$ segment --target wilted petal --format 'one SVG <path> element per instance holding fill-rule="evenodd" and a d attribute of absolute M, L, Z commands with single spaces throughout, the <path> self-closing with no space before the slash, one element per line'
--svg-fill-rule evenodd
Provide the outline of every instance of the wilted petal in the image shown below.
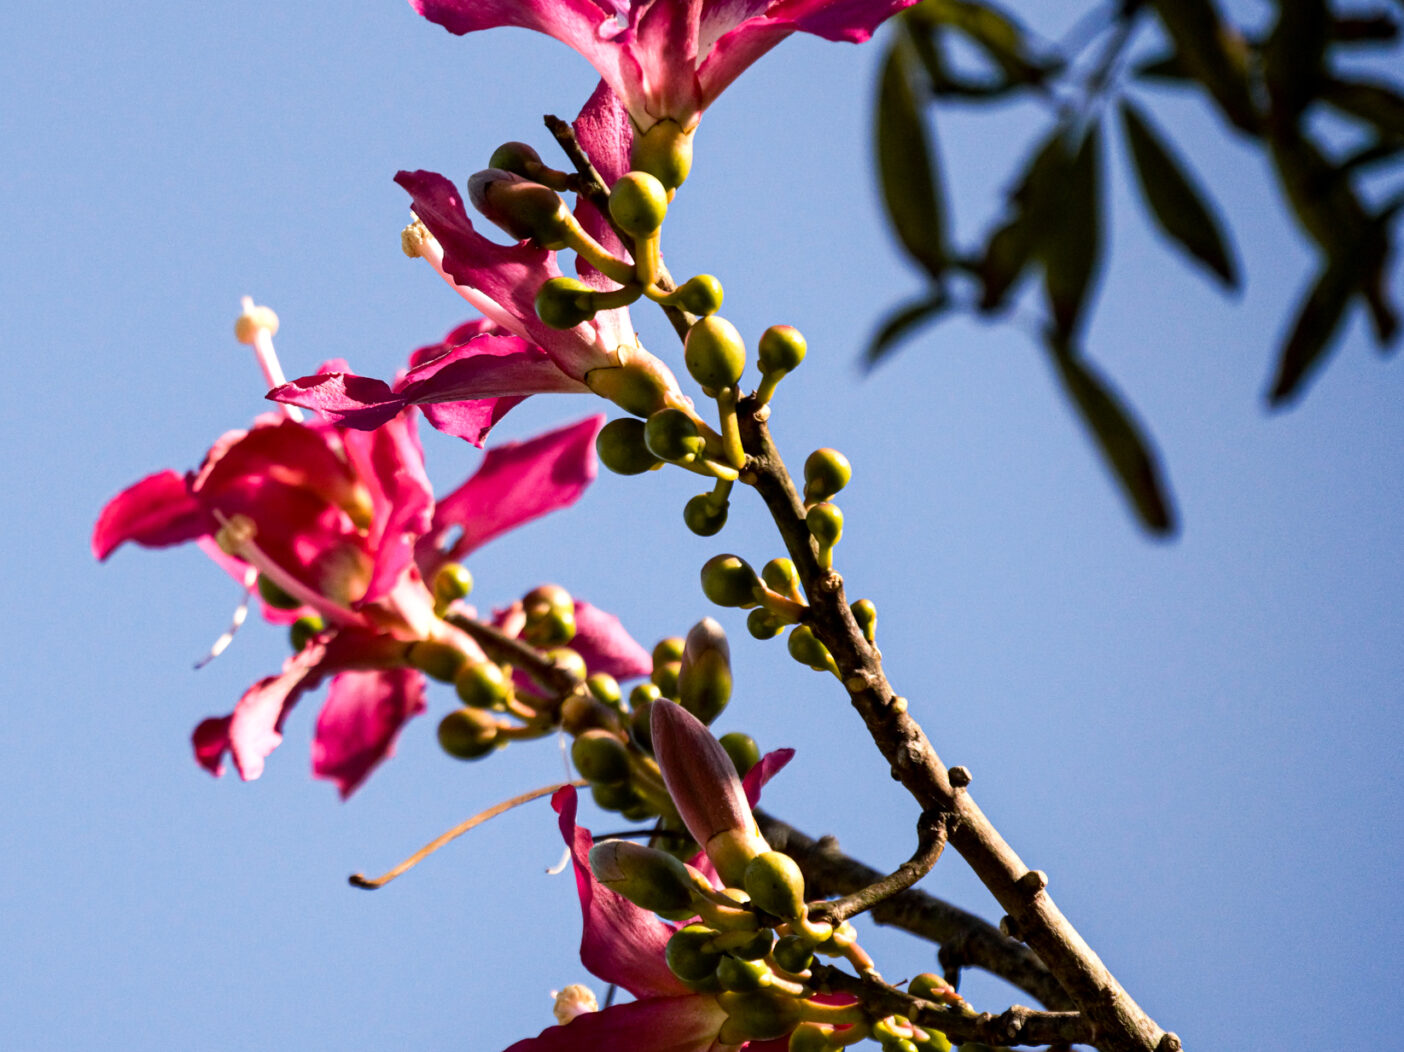
<path fill-rule="evenodd" d="M 550 1027 L 537 1036 L 514 1043 L 506 1052 L 602 1052 L 607 1049 L 622 1052 L 719 1052 L 741 1046 L 719 1044 L 717 1035 L 727 1016 L 713 996 L 690 994 L 685 996 L 653 997 L 580 1015 L 566 1025 Z M 751 1048 L 764 1047 L 752 1042 Z"/>
<path fill-rule="evenodd" d="M 607 673 L 620 681 L 650 674 L 652 670 L 652 655 L 636 642 L 615 616 L 577 598 L 575 605 L 576 634 L 569 646 L 584 658 L 590 673 Z"/>
<path fill-rule="evenodd" d="M 334 781 L 343 800 L 350 795 L 382 760 L 393 754 L 395 741 L 404 723 L 425 711 L 424 676 L 413 668 L 342 672 L 332 680 L 327 700 L 318 716 L 312 748 L 313 776 Z"/>
<path fill-rule="evenodd" d="M 672 927 L 597 882 L 587 862 L 593 839 L 588 830 L 576 825 L 577 796 L 574 787 L 566 787 L 552 796 L 552 805 L 560 817 L 559 827 L 572 855 L 583 918 L 581 961 L 598 978 L 621 986 L 637 998 L 660 997 L 689 993 L 686 987 L 667 967 L 664 955 Z"/>
<path fill-rule="evenodd" d="M 218 526 L 189 491 L 186 478 L 169 469 L 151 475 L 124 490 L 105 505 L 94 528 L 91 544 L 93 554 L 102 561 L 123 542 L 132 541 L 146 547 L 161 547 L 190 541 L 213 531 Z"/>

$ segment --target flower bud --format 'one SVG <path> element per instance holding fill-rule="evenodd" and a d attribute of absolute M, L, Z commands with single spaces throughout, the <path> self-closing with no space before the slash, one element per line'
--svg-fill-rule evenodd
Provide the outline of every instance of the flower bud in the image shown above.
<path fill-rule="evenodd" d="M 741 960 L 727 954 L 719 961 L 716 972 L 717 979 L 724 990 L 739 991 L 760 989 L 771 972 L 763 961 L 751 960 Z"/>
<path fill-rule="evenodd" d="M 655 456 L 668 461 L 690 461 L 701 455 L 705 448 L 705 442 L 692 418 L 679 409 L 665 408 L 649 416 L 645 429 L 645 438 L 648 448 Z"/>
<path fill-rule="evenodd" d="M 466 663 L 454 678 L 455 691 L 466 706 L 477 709 L 489 709 L 497 707 L 506 701 L 511 691 L 510 681 L 499 666 L 490 661 Z"/>
<path fill-rule="evenodd" d="M 770 953 L 775 943 L 775 936 L 773 931 L 767 928 L 760 928 L 747 941 L 738 946 L 732 947 L 729 951 L 731 955 L 741 960 L 754 961 L 763 959 Z"/>
<path fill-rule="evenodd" d="M 771 639 L 780 634 L 784 626 L 768 611 L 763 608 L 758 608 L 751 611 L 748 615 L 746 624 L 748 632 L 755 638 L 759 640 Z"/>
<path fill-rule="evenodd" d="M 804 896 L 805 885 L 799 867 L 788 855 L 774 851 L 766 851 L 750 861 L 744 872 L 743 885 L 755 905 L 769 913 L 788 921 L 797 920 L 807 915 Z"/>
<path fill-rule="evenodd" d="M 640 803 L 640 799 L 631 782 L 608 783 L 598 782 L 589 784 L 591 795 L 597 806 L 606 811 L 619 812 L 635 807 Z"/>
<path fill-rule="evenodd" d="M 714 502 L 712 494 L 704 493 L 693 497 L 685 504 L 683 515 L 684 523 L 690 531 L 699 536 L 712 536 L 719 532 L 727 522 L 729 507 L 729 501 Z"/>
<path fill-rule="evenodd" d="M 698 321 L 689 328 L 684 341 L 684 360 L 690 374 L 705 390 L 716 391 L 735 386 L 744 370 L 745 360 L 745 344 L 735 326 L 719 315 L 713 314 Z"/>
<path fill-rule="evenodd" d="M 654 176 L 666 190 L 672 190 L 682 185 L 689 173 L 692 161 L 692 133 L 683 130 L 676 120 L 665 119 L 656 123 L 642 134 L 635 136 L 631 154 L 631 165 L 634 170 L 646 172 Z"/>
<path fill-rule="evenodd" d="M 659 664 L 655 664 L 651 674 L 651 681 L 657 688 L 662 696 L 668 698 L 676 698 L 678 694 L 678 688 L 681 666 L 681 662 L 668 662 Z"/>
<path fill-rule="evenodd" d="M 751 736 L 740 732 L 732 732 L 722 736 L 719 742 L 730 758 L 738 774 L 743 777 L 760 759 L 760 753 L 757 744 Z"/>
<path fill-rule="evenodd" d="M 764 330 L 758 345 L 758 366 L 763 373 L 784 375 L 794 370 L 804 359 L 807 349 L 807 341 L 797 329 L 786 325 L 776 325 Z"/>
<path fill-rule="evenodd" d="M 289 632 L 290 641 L 294 652 L 301 652 L 315 636 L 325 629 L 325 622 L 321 616 L 314 614 L 298 618 L 290 627 Z"/>
<path fill-rule="evenodd" d="M 651 753 L 652 749 L 651 724 L 651 711 L 652 699 L 634 702 L 631 695 L 633 710 L 630 719 L 630 731 L 632 739 L 643 749 Z M 655 685 L 647 684 L 655 690 L 655 696 L 660 696 Z M 635 693 L 641 688 L 635 687 Z"/>
<path fill-rule="evenodd" d="M 870 600 L 862 599 L 851 604 L 850 609 L 858 626 L 869 643 L 874 643 L 877 614 L 875 606 Z"/>
<path fill-rule="evenodd" d="M 794 563 L 787 558 L 775 558 L 766 563 L 761 572 L 761 577 L 765 584 L 780 595 L 799 601 L 803 598 L 800 579 Z"/>
<path fill-rule="evenodd" d="M 556 585 L 542 585 L 528 593 L 522 600 L 526 620 L 522 630 L 522 637 L 534 647 L 547 648 L 566 645 L 573 640 L 576 632 L 575 605 L 572 597 L 566 590 Z"/>
<path fill-rule="evenodd" d="M 627 364 L 616 366 L 602 366 L 589 370 L 584 379 L 591 390 L 636 416 L 647 417 L 661 409 L 667 408 L 678 393 L 675 379 L 663 364 L 651 356 L 633 354 Z"/>
<path fill-rule="evenodd" d="M 626 417 L 611 421 L 603 427 L 596 437 L 596 450 L 600 460 L 609 470 L 622 475 L 637 475 L 658 466 L 661 462 L 647 447 L 645 437 L 645 425 L 643 421 Z"/>
<path fill-rule="evenodd" d="M 724 291 L 718 279 L 708 274 L 701 274 L 688 279 L 673 292 L 674 302 L 684 310 L 700 317 L 704 317 L 714 314 L 722 306 Z"/>
<path fill-rule="evenodd" d="M 814 962 L 814 956 L 812 944 L 802 936 L 792 934 L 784 936 L 777 941 L 772 954 L 777 965 L 791 974 L 799 974 L 809 969 Z"/>
<path fill-rule="evenodd" d="M 743 1041 L 766 1041 L 780 1038 L 789 1033 L 801 1019 L 802 1009 L 799 999 L 778 991 L 765 989 L 745 992 L 726 992 L 718 995 L 718 1001 L 729 1016 L 718 1037 L 724 1043 L 739 1043 Z"/>
<path fill-rule="evenodd" d="M 913 996 L 939 1004 L 959 1002 L 962 998 L 944 978 L 934 973 L 920 973 L 908 983 L 907 991 Z"/>
<path fill-rule="evenodd" d="M 659 641 L 652 650 L 651 657 L 652 661 L 655 665 L 673 662 L 681 661 L 685 648 L 685 640 L 681 637 L 668 637 Z"/>
<path fill-rule="evenodd" d="M 432 591 L 436 604 L 446 607 L 453 602 L 465 598 L 472 592 L 473 580 L 471 573 L 461 563 L 449 562 L 440 567 L 433 577 Z"/>
<path fill-rule="evenodd" d="M 641 908 L 656 912 L 663 912 L 686 909 L 692 905 L 694 880 L 686 864 L 665 852 L 644 845 L 622 840 L 608 840 L 595 845 L 589 853 L 590 868 L 598 881 Z"/>
<path fill-rule="evenodd" d="M 493 751 L 497 742 L 498 726 L 489 714 L 473 708 L 461 708 L 445 716 L 438 726 L 438 740 L 443 750 L 451 756 L 465 760 L 477 759 Z"/>
<path fill-rule="evenodd" d="M 913 1043 L 918 1052 L 951 1052 L 952 1046 L 949 1040 L 944 1033 L 934 1030 L 927 1030 L 927 1037 L 923 1040 L 914 1040 Z"/>
<path fill-rule="evenodd" d="M 545 167 L 539 154 L 530 144 L 514 141 L 500 145 L 492 154 L 488 163 L 489 169 L 496 169 L 531 179 L 536 177 L 536 172 Z"/>
<path fill-rule="evenodd" d="M 832 1052 L 834 1047 L 829 1040 L 834 1031 L 833 1026 L 811 1022 L 803 1022 L 791 1033 L 786 1052 Z"/>
<path fill-rule="evenodd" d="M 461 650 L 451 645 L 431 640 L 419 640 L 410 645 L 407 655 L 409 664 L 434 679 L 444 682 L 454 682 L 468 659 Z"/>
<path fill-rule="evenodd" d="M 534 302 L 535 310 L 541 321 L 552 329 L 569 330 L 594 318 L 597 311 L 594 305 L 594 290 L 576 278 L 564 277 L 555 277 L 544 282 L 537 291 Z"/>
<path fill-rule="evenodd" d="M 804 467 L 804 499 L 808 502 L 829 500 L 846 486 L 851 478 L 852 471 L 850 463 L 842 453 L 829 447 L 813 451 L 806 460 Z"/>
<path fill-rule="evenodd" d="M 301 601 L 289 594 L 271 578 L 261 573 L 257 579 L 257 589 L 262 600 L 270 607 L 280 610 L 294 610 L 303 605 Z"/>
<path fill-rule="evenodd" d="M 473 174 L 468 183 L 469 197 L 475 208 L 496 225 L 518 240 L 532 239 L 546 249 L 560 249 L 566 247 L 565 233 L 570 222 L 570 214 L 564 202 L 554 190 L 510 172 L 497 169 L 489 169 Z"/>
<path fill-rule="evenodd" d="M 618 724 L 617 715 L 614 710 L 603 704 L 587 693 L 572 693 L 562 704 L 560 712 L 561 727 L 567 734 L 578 736 L 592 729 L 600 729 L 613 730 Z"/>
<path fill-rule="evenodd" d="M 585 659 L 577 652 L 564 646 L 546 652 L 545 656 L 554 663 L 559 670 L 566 672 L 582 682 L 589 674 Z"/>
<path fill-rule="evenodd" d="M 607 673 L 593 673 L 586 679 L 586 685 L 593 697 L 600 702 L 614 709 L 623 710 L 623 700 L 621 688 L 617 680 Z"/>
<path fill-rule="evenodd" d="M 572 762 L 583 778 L 592 783 L 614 784 L 628 780 L 630 771 L 628 748 L 613 734 L 606 730 L 591 729 L 577 736 L 571 747 Z"/>
<path fill-rule="evenodd" d="M 826 671 L 833 662 L 832 655 L 808 625 L 799 625 L 792 631 L 788 640 L 788 650 L 792 657 L 799 662 L 817 671 Z"/>
<path fill-rule="evenodd" d="M 630 171 L 621 177 L 610 190 L 608 208 L 611 216 L 620 229 L 636 238 L 649 237 L 658 231 L 665 219 L 668 205 L 667 191 L 657 178 L 644 171 Z"/>
<path fill-rule="evenodd" d="M 685 982 L 693 983 L 705 981 L 714 975 L 721 956 L 708 948 L 715 934 L 712 930 L 700 924 L 690 924 L 680 929 L 671 936 L 665 949 L 665 960 L 672 973 Z"/>
<path fill-rule="evenodd" d="M 841 509 L 833 503 L 825 501 L 812 506 L 806 514 L 806 524 L 817 545 L 820 566 L 826 570 L 832 567 L 832 549 L 841 539 L 844 519 Z"/>
<path fill-rule="evenodd" d="M 739 556 L 724 554 L 708 559 L 701 571 L 701 582 L 704 593 L 711 602 L 724 607 L 748 607 L 756 604 L 755 594 L 759 581 L 753 569 Z"/>
<path fill-rule="evenodd" d="M 688 633 L 678 679 L 678 697 L 681 705 L 704 724 L 712 723 L 728 703 L 732 689 L 729 647 L 724 631 L 718 622 L 709 617 L 698 622 Z"/>

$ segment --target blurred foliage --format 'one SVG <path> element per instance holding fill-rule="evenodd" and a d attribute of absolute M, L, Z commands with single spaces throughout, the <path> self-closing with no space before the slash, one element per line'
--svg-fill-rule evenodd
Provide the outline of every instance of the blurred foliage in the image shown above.
<path fill-rule="evenodd" d="M 1167 87 L 1198 91 L 1238 142 L 1262 153 L 1285 204 L 1311 242 L 1317 261 L 1277 348 L 1266 400 L 1275 408 L 1297 400 L 1327 358 L 1351 304 L 1363 304 L 1382 352 L 1398 341 L 1400 320 L 1386 290 L 1404 191 L 1404 94 L 1399 83 L 1360 75 L 1354 56 L 1364 48 L 1386 57 L 1375 65 L 1398 72 L 1404 2 L 1353 6 L 1318 0 L 1273 0 L 1261 28 L 1236 25 L 1215 0 L 1131 0 L 1094 6 L 1059 44 L 1039 39 L 1008 11 L 980 0 L 925 0 L 902 15 L 885 57 L 876 99 L 876 150 L 884 203 L 902 251 L 920 267 L 929 288 L 889 311 L 866 350 L 866 361 L 874 365 L 931 322 L 955 312 L 1009 316 L 1025 278 L 1040 278 L 1038 336 L 1068 396 L 1143 527 L 1157 535 L 1176 531 L 1174 506 L 1153 446 L 1122 397 L 1085 358 L 1082 335 L 1104 257 L 1103 136 L 1118 134 L 1148 219 L 1171 246 L 1228 292 L 1242 282 L 1230 232 L 1209 191 L 1148 111 L 1148 98 Z M 953 245 L 932 113 L 941 106 L 985 106 L 1011 101 L 1031 102 L 1047 114 L 1047 127 L 1030 147 L 980 245 Z"/>

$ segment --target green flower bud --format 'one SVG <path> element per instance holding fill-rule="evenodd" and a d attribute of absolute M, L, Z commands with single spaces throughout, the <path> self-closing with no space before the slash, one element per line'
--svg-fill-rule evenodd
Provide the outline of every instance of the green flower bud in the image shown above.
<path fill-rule="evenodd" d="M 614 710 L 598 701 L 590 694 L 572 693 L 561 705 L 560 720 L 562 728 L 570 735 L 577 736 L 591 729 L 599 729 L 614 730 L 618 724 L 617 715 Z"/>
<path fill-rule="evenodd" d="M 806 514 L 806 524 L 822 550 L 832 548 L 841 539 L 843 524 L 843 514 L 837 505 L 826 501 L 813 505 Z"/>
<path fill-rule="evenodd" d="M 452 562 L 442 565 L 433 577 L 432 591 L 436 604 L 446 607 L 454 601 L 466 598 L 472 592 L 473 580 L 471 573 L 460 563 Z"/>
<path fill-rule="evenodd" d="M 622 710 L 623 706 L 623 698 L 620 686 L 615 678 L 607 673 L 594 673 L 587 678 L 586 685 L 595 699 L 612 708 Z"/>
<path fill-rule="evenodd" d="M 574 638 L 576 629 L 574 600 L 566 590 L 556 585 L 541 585 L 523 597 L 523 608 L 526 619 L 522 634 L 530 645 L 543 649 L 567 644 Z"/>
<path fill-rule="evenodd" d="M 646 417 L 668 406 L 676 393 L 676 382 L 663 364 L 650 356 L 636 356 L 627 363 L 619 366 L 603 366 L 592 369 L 585 375 L 585 381 L 592 391 L 610 400 L 628 412 L 641 417 Z"/>
<path fill-rule="evenodd" d="M 658 689 L 662 697 L 674 698 L 678 695 L 679 677 L 681 669 L 681 662 L 669 662 L 662 664 L 656 664 L 651 674 L 651 681 Z"/>
<path fill-rule="evenodd" d="M 827 648 L 814 634 L 812 629 L 807 625 L 799 625 L 791 633 L 788 640 L 788 650 L 792 657 L 799 662 L 817 671 L 827 670 L 833 659 Z"/>
<path fill-rule="evenodd" d="M 721 957 L 716 970 L 716 975 L 722 989 L 734 991 L 755 990 L 762 988 L 764 979 L 772 973 L 763 961 L 751 960 L 740 960 L 733 956 L 728 955 Z"/>
<path fill-rule="evenodd" d="M 744 370 L 745 360 L 745 345 L 739 333 L 731 323 L 719 315 L 714 314 L 701 319 L 690 327 L 685 338 L 684 360 L 690 374 L 705 390 L 714 391 L 735 386 Z"/>
<path fill-rule="evenodd" d="M 652 700 L 645 700 L 641 702 L 632 702 L 634 708 L 630 718 L 630 732 L 633 739 L 641 748 L 651 753 L 652 749 L 651 722 L 651 712 Z M 648 684 L 653 690 L 657 693 L 657 688 L 652 684 Z"/>
<path fill-rule="evenodd" d="M 787 935 L 778 940 L 772 952 L 773 959 L 780 968 L 792 974 L 799 974 L 809 969 L 814 962 L 813 945 L 800 935 Z"/>
<path fill-rule="evenodd" d="M 739 556 L 724 554 L 708 559 L 701 571 L 701 581 L 703 592 L 711 602 L 724 607 L 748 607 L 755 604 L 755 594 L 759 581 L 753 569 Z"/>
<path fill-rule="evenodd" d="M 268 576 L 260 574 L 257 579 L 257 590 L 262 600 L 270 607 L 281 610 L 294 610 L 303 605 L 301 601 L 292 596 Z"/>
<path fill-rule="evenodd" d="M 773 638 L 781 633 L 784 626 L 766 610 L 762 608 L 758 608 L 751 611 L 748 615 L 746 625 L 749 633 L 755 638 L 761 640 Z"/>
<path fill-rule="evenodd" d="M 813 451 L 806 460 L 804 467 L 804 497 L 807 502 L 829 500 L 846 486 L 851 479 L 852 471 L 850 463 L 842 453 L 829 447 Z"/>
<path fill-rule="evenodd" d="M 760 751 L 754 739 L 749 735 L 739 732 L 730 732 L 718 740 L 731 759 L 739 775 L 743 777 L 760 759 Z"/>
<path fill-rule="evenodd" d="M 829 1038 L 835 1029 L 831 1026 L 810 1022 L 803 1022 L 792 1032 L 787 1048 L 789 1052 L 833 1052 L 834 1046 L 830 1044 Z"/>
<path fill-rule="evenodd" d="M 736 1039 L 759 1041 L 778 1039 L 789 1033 L 800 1022 L 802 1011 L 801 1002 L 795 997 L 776 991 L 764 989 L 755 991 L 726 992 L 719 995 L 717 999 L 729 1016 L 719 1035 L 722 1043 L 738 1043 Z"/>
<path fill-rule="evenodd" d="M 611 217 L 620 228 L 632 236 L 640 238 L 652 236 L 662 225 L 667 212 L 668 202 L 667 191 L 657 178 L 644 171 L 631 171 L 622 176 L 610 191 L 608 206 Z"/>
<path fill-rule="evenodd" d="M 623 475 L 638 475 L 657 466 L 662 462 L 647 449 L 644 422 L 633 418 L 620 418 L 607 423 L 596 437 L 596 450 L 600 460 L 610 471 Z"/>
<path fill-rule="evenodd" d="M 677 682 L 679 703 L 704 724 L 712 723 L 728 703 L 732 689 L 732 679 L 726 635 L 720 624 L 710 617 L 699 622 L 688 633 Z"/>
<path fill-rule="evenodd" d="M 675 293 L 676 302 L 683 310 L 703 318 L 713 314 L 722 306 L 724 292 L 721 283 L 713 275 L 704 274 L 694 276 L 679 286 Z"/>
<path fill-rule="evenodd" d="M 952 1046 L 945 1034 L 939 1031 L 927 1030 L 929 1036 L 924 1040 L 916 1040 L 914 1043 L 919 1052 L 951 1052 Z"/>
<path fill-rule="evenodd" d="M 313 614 L 300 617 L 290 626 L 289 633 L 292 648 L 295 653 L 301 652 L 315 636 L 325 629 L 325 622 L 321 616 Z"/>
<path fill-rule="evenodd" d="M 693 881 L 687 865 L 665 852 L 639 844 L 621 840 L 608 840 L 595 845 L 589 853 L 590 869 L 600 882 L 641 908 L 652 911 L 672 911 L 688 908 L 693 902 Z"/>
<path fill-rule="evenodd" d="M 920 1052 L 914 1042 L 908 1038 L 904 1037 L 898 1037 L 881 1042 L 880 1045 L 882 1052 Z"/>
<path fill-rule="evenodd" d="M 510 680 L 499 666 L 489 661 L 466 663 L 454 678 L 455 691 L 466 706 L 478 709 L 490 709 L 501 705 L 509 696 L 511 689 Z"/>
<path fill-rule="evenodd" d="M 558 249 L 566 247 L 564 233 L 570 224 L 570 212 L 556 191 L 510 172 L 496 169 L 489 169 L 474 174 L 468 181 L 468 196 L 476 209 L 517 240 L 532 239 L 545 249 Z"/>
<path fill-rule="evenodd" d="M 856 621 L 866 640 L 870 643 L 874 643 L 877 614 L 875 606 L 870 600 L 862 599 L 851 604 L 850 609 Z"/>
<path fill-rule="evenodd" d="M 547 652 L 545 656 L 549 659 L 561 670 L 567 672 L 577 679 L 582 680 L 586 679 L 589 674 L 587 665 L 579 653 L 568 648 L 560 647 Z"/>
<path fill-rule="evenodd" d="M 685 648 L 685 640 L 681 637 L 669 637 L 659 641 L 652 650 L 652 660 L 655 665 L 671 662 L 681 661 Z"/>
<path fill-rule="evenodd" d="M 942 976 L 928 972 L 919 974 L 908 983 L 907 990 L 912 996 L 937 1003 L 959 1002 L 961 998 L 952 986 Z"/>
<path fill-rule="evenodd" d="M 680 409 L 666 408 L 654 413 L 648 418 L 645 429 L 645 440 L 648 448 L 655 456 L 668 461 L 689 461 L 701 455 L 705 448 L 705 441 L 700 434 L 695 422 Z"/>
<path fill-rule="evenodd" d="M 691 924 L 680 929 L 669 939 L 665 952 L 666 963 L 674 975 L 686 982 L 699 982 L 713 977 L 722 956 L 707 948 L 715 934 L 712 930 L 700 924 Z"/>
<path fill-rule="evenodd" d="M 528 144 L 514 141 L 503 144 L 496 149 L 489 160 L 489 168 L 501 170 L 527 178 L 535 178 L 535 172 L 545 166 L 538 152 Z"/>
<path fill-rule="evenodd" d="M 471 708 L 461 708 L 445 716 L 439 725 L 437 734 L 441 748 L 449 755 L 459 759 L 468 760 L 479 758 L 494 750 L 497 741 L 498 733 L 497 723 L 487 713 Z"/>
<path fill-rule="evenodd" d="M 758 366 L 763 373 L 783 375 L 793 371 L 804 359 L 808 344 L 798 329 L 785 325 L 776 325 L 769 328 L 762 334 L 758 346 Z"/>
<path fill-rule="evenodd" d="M 690 531 L 699 536 L 713 536 L 725 526 L 728 517 L 729 501 L 723 501 L 719 504 L 715 504 L 710 493 L 703 493 L 692 497 L 685 506 L 683 514 L 684 523 Z"/>
<path fill-rule="evenodd" d="M 620 809 L 620 813 L 625 819 L 636 822 L 645 820 L 656 816 L 656 811 L 645 801 L 641 799 L 635 803 Z"/>
<path fill-rule="evenodd" d="M 591 729 L 577 736 L 571 747 L 572 762 L 583 778 L 593 783 L 613 784 L 628 780 L 630 771 L 628 748 L 617 736 L 605 730 Z"/>
<path fill-rule="evenodd" d="M 444 682 L 454 682 L 467 661 L 466 655 L 457 648 L 449 644 L 430 640 L 421 640 L 413 643 L 409 648 L 407 656 L 409 664 L 434 679 Z"/>
<path fill-rule="evenodd" d="M 775 558 L 766 563 L 761 572 L 761 576 L 766 585 L 779 594 L 799 601 L 803 596 L 800 579 L 794 563 L 789 558 Z"/>
<path fill-rule="evenodd" d="M 632 784 L 626 781 L 611 784 L 599 782 L 590 784 L 590 791 L 595 803 L 603 810 L 617 812 L 637 806 L 641 801 Z"/>
<path fill-rule="evenodd" d="M 593 300 L 593 289 L 576 278 L 557 277 L 547 280 L 538 290 L 534 303 L 537 315 L 543 323 L 554 329 L 569 330 L 593 318 L 597 312 Z"/>
<path fill-rule="evenodd" d="M 777 851 L 767 851 L 758 855 L 747 864 L 743 879 L 743 885 L 754 905 L 784 920 L 797 920 L 807 915 L 804 897 L 804 880 L 797 864 L 789 856 Z"/>
<path fill-rule="evenodd" d="M 665 189 L 672 190 L 682 185 L 689 173 L 692 161 L 692 133 L 684 131 L 674 119 L 666 119 L 655 124 L 642 134 L 635 136 L 631 154 L 631 165 L 634 170 L 646 172 L 656 177 Z"/>
<path fill-rule="evenodd" d="M 767 928 L 762 928 L 754 933 L 750 939 L 741 945 L 733 948 L 729 951 L 731 955 L 741 960 L 752 961 L 760 960 L 769 955 L 775 943 L 775 936 L 773 931 Z"/>

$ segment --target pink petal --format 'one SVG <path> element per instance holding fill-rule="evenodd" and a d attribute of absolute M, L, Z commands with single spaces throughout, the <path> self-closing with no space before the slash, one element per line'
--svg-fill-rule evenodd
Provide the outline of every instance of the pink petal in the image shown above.
<path fill-rule="evenodd" d="M 781 0 L 771 5 L 768 14 L 772 17 L 793 19 L 801 31 L 819 36 L 827 40 L 860 43 L 867 41 L 880 24 L 916 2 L 916 0 Z"/>
<path fill-rule="evenodd" d="M 597 1012 L 584 1013 L 565 1025 L 550 1027 L 537 1036 L 514 1043 L 506 1052 L 664 1052 L 710 1052 L 743 1047 L 719 1044 L 717 1035 L 727 1016 L 713 996 L 690 994 L 685 996 L 654 997 L 630 1003 L 615 1005 Z M 751 1048 L 762 1047 L 752 1042 Z"/>
<path fill-rule="evenodd" d="M 95 525 L 91 543 L 93 555 L 103 561 L 123 542 L 132 541 L 146 547 L 162 547 L 193 540 L 214 530 L 218 526 L 190 493 L 186 478 L 173 471 L 167 470 L 151 475 L 122 491 L 104 506 Z"/>
<path fill-rule="evenodd" d="M 333 372 L 302 377 L 269 391 L 266 397 L 273 401 L 314 410 L 338 425 L 365 430 L 373 429 L 394 418 L 408 403 L 382 381 L 344 372 Z"/>
<path fill-rule="evenodd" d="M 464 440 L 477 447 L 481 448 L 489 432 L 508 411 L 524 400 L 525 396 L 505 397 L 430 404 L 421 407 L 425 417 L 436 430 Z"/>
<path fill-rule="evenodd" d="M 423 674 L 413 669 L 398 668 L 389 670 L 342 672 L 332 680 L 328 696 L 317 719 L 312 750 L 313 775 L 336 782 L 342 799 L 349 797 L 379 763 L 393 754 L 395 741 L 404 723 L 426 710 Z"/>
<path fill-rule="evenodd" d="M 490 318 L 480 318 L 467 321 L 454 328 L 439 343 L 422 346 L 410 354 L 409 363 L 411 369 L 426 363 L 480 335 L 491 334 L 506 335 Z"/>
<path fill-rule="evenodd" d="M 746 774 L 741 781 L 749 806 L 753 809 L 759 804 L 763 787 L 790 762 L 796 751 L 787 747 L 766 753 Z"/>
<path fill-rule="evenodd" d="M 519 336 L 484 334 L 427 361 L 411 370 L 396 386 L 396 392 L 409 403 L 419 404 L 549 392 L 586 393 L 590 388 L 562 371 L 545 351 Z"/>
<path fill-rule="evenodd" d="M 572 854 L 583 919 L 581 962 L 600 979 L 620 985 L 637 998 L 664 997 L 689 993 L 685 985 L 668 969 L 664 955 L 673 928 L 597 882 L 589 868 L 588 855 L 594 841 L 588 830 L 576 825 L 577 794 L 569 785 L 552 796 L 552 807 L 558 812 L 561 832 Z"/>
<path fill-rule="evenodd" d="M 216 777 L 220 777 L 224 774 L 223 756 L 230 749 L 229 735 L 230 716 L 207 718 L 198 725 L 192 735 L 192 744 L 198 764 Z"/>
<path fill-rule="evenodd" d="M 606 419 L 601 414 L 523 442 L 509 443 L 489 450 L 477 471 L 455 491 L 439 501 L 435 510 L 432 537 L 437 539 L 455 527 L 462 531 L 448 558 L 461 559 L 491 539 L 547 513 L 573 504 L 597 474 L 593 441 Z"/>
<path fill-rule="evenodd" d="M 582 600 L 575 600 L 576 635 L 569 646 L 581 655 L 591 673 L 604 672 L 619 680 L 623 680 L 651 674 L 652 668 L 652 655 L 636 642 L 616 617 Z"/>
<path fill-rule="evenodd" d="M 323 673 L 319 666 L 325 654 L 324 644 L 314 642 L 286 661 L 280 674 L 262 679 L 244 693 L 228 718 L 228 747 L 241 778 L 245 781 L 257 779 L 264 769 L 264 759 L 282 742 L 281 725 L 300 695 L 320 683 Z M 210 770 L 212 744 L 206 741 L 202 753 L 201 742 L 196 740 L 197 761 Z M 209 724 L 207 720 L 197 731 Z"/>

